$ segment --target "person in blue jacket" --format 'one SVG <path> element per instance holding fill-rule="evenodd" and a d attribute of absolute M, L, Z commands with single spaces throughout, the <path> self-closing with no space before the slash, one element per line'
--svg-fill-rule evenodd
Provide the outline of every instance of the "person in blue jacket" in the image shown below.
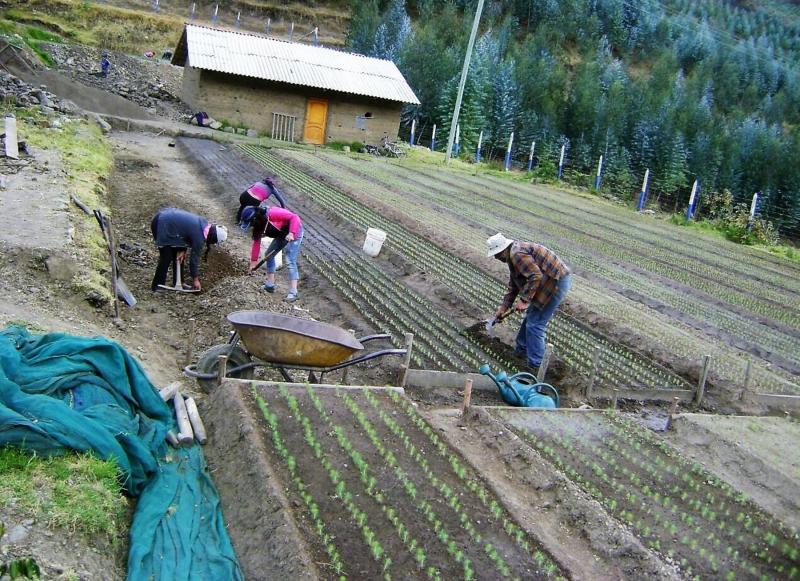
<path fill-rule="evenodd" d="M 177 208 L 167 208 L 159 211 L 151 221 L 151 230 L 155 243 L 159 250 L 159 261 L 151 287 L 154 292 L 161 285 L 166 284 L 167 272 L 171 263 L 173 267 L 173 285 L 177 283 L 175 275 L 175 263 L 185 261 L 187 249 L 191 250 L 189 263 L 193 289 L 200 290 L 199 267 L 200 255 L 206 245 L 206 258 L 212 244 L 222 244 L 227 238 L 227 229 L 221 225 L 210 224 L 205 218 Z"/>

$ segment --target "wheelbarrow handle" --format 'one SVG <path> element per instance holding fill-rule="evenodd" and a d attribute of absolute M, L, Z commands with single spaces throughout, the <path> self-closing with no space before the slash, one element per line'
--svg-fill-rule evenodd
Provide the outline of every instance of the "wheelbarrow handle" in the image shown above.
<path fill-rule="evenodd" d="M 390 339 L 392 335 L 383 333 L 381 334 L 375 334 L 357 338 L 357 340 L 363 344 L 369 341 L 381 339 Z"/>

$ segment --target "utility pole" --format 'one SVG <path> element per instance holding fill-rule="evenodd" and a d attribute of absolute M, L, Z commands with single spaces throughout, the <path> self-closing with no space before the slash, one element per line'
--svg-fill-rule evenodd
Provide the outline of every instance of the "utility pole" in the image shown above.
<path fill-rule="evenodd" d="M 446 150 L 445 163 L 449 162 L 455 137 L 463 94 L 470 63 L 473 48 L 484 3 L 484 0 L 479 0 L 466 52 L 455 105 L 449 133 L 447 149 Z"/>

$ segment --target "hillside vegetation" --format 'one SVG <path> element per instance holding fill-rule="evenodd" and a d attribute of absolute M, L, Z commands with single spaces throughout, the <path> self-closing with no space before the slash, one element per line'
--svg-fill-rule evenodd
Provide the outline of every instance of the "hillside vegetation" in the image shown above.
<path fill-rule="evenodd" d="M 482 130 L 485 156 L 503 158 L 511 131 L 515 133 L 513 156 L 524 163 L 535 140 L 539 177 L 554 179 L 561 146 L 566 145 L 566 181 L 592 188 L 599 155 L 605 156 L 603 188 L 630 199 L 638 193 L 646 169 L 651 169 L 650 199 L 677 210 L 685 208 L 694 179 L 701 181 L 700 214 L 738 223 L 755 192 L 761 192 L 758 212 L 788 236 L 800 235 L 800 142 L 797 125 L 800 120 L 800 79 L 797 66 L 800 47 L 800 19 L 796 8 L 787 2 L 732 2 L 716 0 L 646 0 L 635 3 L 624 0 L 519 0 L 485 3 L 460 117 L 461 152 L 472 156 Z M 438 128 L 437 148 L 445 146 L 463 56 L 477 0 L 355 0 L 348 45 L 358 52 L 396 60 L 423 104 L 407 113 L 406 126 L 416 117 L 419 136 L 427 146 L 434 123 Z"/>

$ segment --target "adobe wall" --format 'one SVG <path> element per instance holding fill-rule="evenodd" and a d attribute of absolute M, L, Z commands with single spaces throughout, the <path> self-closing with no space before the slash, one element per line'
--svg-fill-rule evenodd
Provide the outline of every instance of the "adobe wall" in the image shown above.
<path fill-rule="evenodd" d="M 272 129 L 273 112 L 297 117 L 294 141 L 302 141 L 307 99 L 312 98 L 327 99 L 329 103 L 326 127 L 326 142 L 339 141 L 377 144 L 384 135 L 393 141 L 397 138 L 402 104 L 352 95 L 202 70 L 186 65 L 183 77 L 183 99 L 195 111 L 205 111 L 216 120 L 242 124 L 270 136 Z"/>

